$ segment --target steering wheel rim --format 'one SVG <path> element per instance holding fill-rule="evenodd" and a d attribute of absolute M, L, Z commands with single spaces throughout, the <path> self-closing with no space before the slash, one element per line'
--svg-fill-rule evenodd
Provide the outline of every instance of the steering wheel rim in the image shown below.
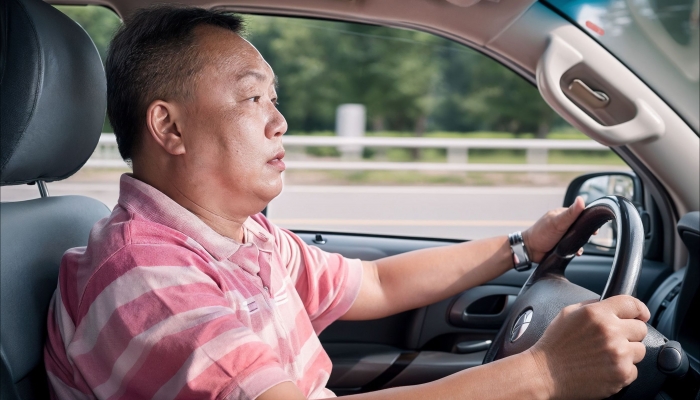
<path fill-rule="evenodd" d="M 602 225 L 611 220 L 615 221 L 617 235 L 615 252 L 609 277 L 605 287 L 600 296 L 601 300 L 617 295 L 635 295 L 643 258 L 644 240 L 644 227 L 636 207 L 627 199 L 621 196 L 605 196 L 589 204 L 552 250 L 546 254 L 523 288 L 533 284 L 546 276 L 558 276 L 565 279 L 564 274 L 566 268 L 577 252 Z"/>
<path fill-rule="evenodd" d="M 601 300 L 620 294 L 634 295 L 641 270 L 644 242 L 644 228 L 636 207 L 626 198 L 619 196 L 607 196 L 590 203 L 553 249 L 545 255 L 523 286 L 505 321 L 484 358 L 484 364 L 527 350 L 538 341 L 546 329 L 562 308 L 582 301 Z M 566 268 L 577 252 L 597 229 L 609 220 L 614 220 L 617 227 L 616 249 L 608 282 L 600 295 L 570 282 L 564 275 Z M 647 323 L 648 333 L 643 342 L 646 348 L 646 356 L 637 366 L 639 378 L 613 397 L 617 399 L 652 399 L 667 379 L 657 366 L 657 356 L 667 339 Z"/>

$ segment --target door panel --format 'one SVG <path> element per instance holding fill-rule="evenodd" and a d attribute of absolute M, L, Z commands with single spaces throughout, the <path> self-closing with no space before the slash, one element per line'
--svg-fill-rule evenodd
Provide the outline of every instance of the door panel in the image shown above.
<path fill-rule="evenodd" d="M 320 338 L 334 365 L 328 387 L 339 395 L 349 394 L 389 387 L 423 383 L 437 379 L 470 367 L 480 365 L 485 353 L 485 341 L 493 339 L 510 304 L 529 276 L 529 272 L 511 270 L 490 282 L 429 306 L 370 321 L 336 321 L 320 334 Z M 327 251 L 341 253 L 347 257 L 371 260 L 419 249 L 453 244 L 458 241 L 405 238 L 297 231 L 298 235 L 308 244 L 315 245 Z M 573 282 L 600 294 L 606 284 L 612 263 L 612 256 L 585 255 L 573 259 L 565 274 Z M 672 271 L 662 263 L 645 260 L 637 291 L 639 299 L 645 300 Z"/>

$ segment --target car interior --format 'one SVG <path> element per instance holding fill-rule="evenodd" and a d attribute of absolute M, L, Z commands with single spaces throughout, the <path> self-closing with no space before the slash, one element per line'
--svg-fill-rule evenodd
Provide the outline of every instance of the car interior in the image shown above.
<path fill-rule="evenodd" d="M 627 163 L 634 173 L 626 174 L 634 183 L 633 198 L 615 203 L 593 228 L 580 229 L 576 244 L 584 244 L 593 231 L 608 220 L 616 220 L 616 250 L 606 251 L 587 243 L 585 255 L 566 260 L 559 272 L 572 287 L 570 299 L 558 298 L 558 308 L 584 298 L 630 292 L 645 303 L 651 312 L 647 357 L 640 366 L 639 378 L 615 398 L 700 399 L 700 141 L 697 111 L 692 116 L 671 105 L 621 61 L 549 3 L 531 0 L 499 1 L 475 0 L 188 0 L 186 4 L 250 14 L 289 16 L 344 21 L 412 29 L 432 33 L 469 47 L 496 60 L 532 83 L 555 111 L 584 134 L 609 147 Z M 91 225 L 109 214 L 109 208 L 97 200 L 82 196 L 49 196 L 45 183 L 67 179 L 83 166 L 98 144 L 106 108 L 106 81 L 101 60 L 88 34 L 78 25 L 48 3 L 83 5 L 83 0 L 5 0 L 0 8 L 1 55 L 0 60 L 1 186 L 35 184 L 41 198 L 0 204 L 0 399 L 37 399 L 49 397 L 42 359 L 47 311 L 56 283 L 61 256 L 68 248 L 86 245 Z M 320 338 L 334 365 L 328 387 L 339 396 L 432 381 L 513 353 L 503 335 L 509 335 L 525 299 L 525 288 L 537 281 L 537 269 L 532 273 L 512 270 L 492 281 L 430 306 L 371 321 L 337 321 L 321 333 Z M 418 249 L 448 245 L 458 240 L 305 230 L 295 231 L 307 243 L 348 257 L 372 260 Z M 100 0 L 90 2 L 108 7 L 122 17 L 156 0 Z M 586 181 L 605 173 L 584 175 L 571 183 L 561 204 L 570 206 Z M 591 94 L 604 91 L 612 107 L 599 108 Z M 620 276 L 626 277 L 625 285 L 614 287 Z"/>

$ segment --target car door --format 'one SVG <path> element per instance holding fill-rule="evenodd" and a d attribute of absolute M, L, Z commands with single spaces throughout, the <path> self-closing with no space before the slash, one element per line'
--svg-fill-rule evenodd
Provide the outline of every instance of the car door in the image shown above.
<path fill-rule="evenodd" d="M 333 363 L 333 371 L 328 385 L 337 395 L 357 393 L 389 387 L 423 383 L 441 378 L 464 369 L 480 365 L 488 347 L 504 320 L 512 303 L 530 273 L 512 270 L 494 280 L 432 305 L 371 321 L 337 321 L 321 333 L 320 338 Z M 353 235 L 312 231 L 297 231 L 299 235 L 309 244 L 350 257 L 371 260 L 412 250 L 453 244 L 455 241 L 381 236 Z M 567 277 L 573 282 L 600 294 L 606 283 L 612 262 L 611 255 L 584 255 L 573 260 L 566 272 Z M 638 288 L 638 297 L 645 301 L 661 281 L 670 274 L 671 269 L 662 262 L 645 260 Z"/>

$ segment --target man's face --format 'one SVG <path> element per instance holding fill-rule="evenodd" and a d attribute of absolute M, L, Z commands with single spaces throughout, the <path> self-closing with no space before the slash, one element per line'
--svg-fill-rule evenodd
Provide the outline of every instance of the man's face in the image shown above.
<path fill-rule="evenodd" d="M 256 49 L 251 44 L 232 32 L 220 28 L 204 27 L 197 30 L 197 38 L 204 65 L 197 79 L 191 100 L 186 102 L 184 119 L 181 129 L 186 151 L 184 156 L 186 179 L 205 193 L 219 197 L 219 210 L 222 204 L 233 213 L 246 212 L 253 213 L 258 212 L 280 193 L 282 186 L 281 174 L 285 167 L 283 160 L 284 152 L 281 139 L 287 128 L 287 123 L 276 107 L 275 77 L 271 68 Z"/>

